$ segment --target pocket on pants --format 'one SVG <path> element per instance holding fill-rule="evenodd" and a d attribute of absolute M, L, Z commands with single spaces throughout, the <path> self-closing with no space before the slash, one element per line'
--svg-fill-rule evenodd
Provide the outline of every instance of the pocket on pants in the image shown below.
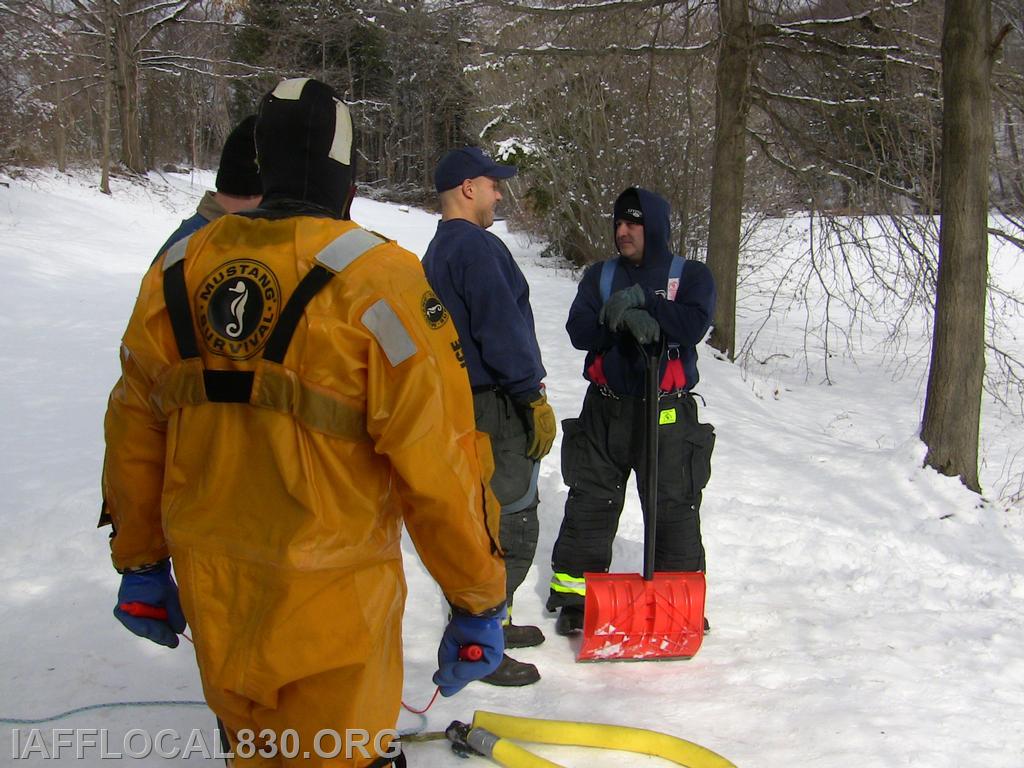
<path fill-rule="evenodd" d="M 571 487 L 579 482 L 580 446 L 580 440 L 585 440 L 578 418 L 562 419 L 561 464 L 561 470 L 564 483 Z"/>
<path fill-rule="evenodd" d="M 571 488 L 597 494 L 603 486 L 600 480 L 600 462 L 595 455 L 595 451 L 584 429 L 582 420 L 578 418 L 562 420 L 561 468 L 564 483 Z"/>
<path fill-rule="evenodd" d="M 690 444 L 691 450 L 690 472 L 692 497 L 698 495 L 707 485 L 711 476 L 711 459 L 714 448 L 716 437 L 713 425 L 699 422 L 694 424 L 687 434 L 687 440 Z"/>
<path fill-rule="evenodd" d="M 584 426 L 585 422 L 579 418 L 562 420 L 563 435 L 561 449 L 562 471 L 563 481 L 572 490 L 601 499 L 611 499 L 618 495 L 617 486 L 619 472 L 594 442 Z"/>

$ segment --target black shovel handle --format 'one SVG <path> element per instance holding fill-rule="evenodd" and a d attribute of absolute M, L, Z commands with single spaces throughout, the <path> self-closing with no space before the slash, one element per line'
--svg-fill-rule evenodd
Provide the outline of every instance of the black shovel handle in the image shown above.
<path fill-rule="evenodd" d="M 665 348 L 664 334 L 659 342 L 652 345 L 647 345 L 642 347 L 646 362 L 645 371 L 644 419 L 645 425 L 645 496 L 642 508 L 644 523 L 644 546 L 643 577 L 647 582 L 653 579 L 654 569 L 658 494 L 657 490 L 658 472 L 658 438 L 660 414 L 659 400 L 660 390 L 660 364 Z"/>

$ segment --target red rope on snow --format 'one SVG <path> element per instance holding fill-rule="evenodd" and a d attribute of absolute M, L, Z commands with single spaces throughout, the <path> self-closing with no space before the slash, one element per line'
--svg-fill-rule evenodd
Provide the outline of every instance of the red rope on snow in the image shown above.
<path fill-rule="evenodd" d="M 435 702 L 440 691 L 439 685 L 438 686 L 428 704 L 422 709 L 416 709 L 411 707 L 403 701 L 401 702 L 403 707 L 407 710 L 412 713 L 421 715 L 427 712 Z"/>

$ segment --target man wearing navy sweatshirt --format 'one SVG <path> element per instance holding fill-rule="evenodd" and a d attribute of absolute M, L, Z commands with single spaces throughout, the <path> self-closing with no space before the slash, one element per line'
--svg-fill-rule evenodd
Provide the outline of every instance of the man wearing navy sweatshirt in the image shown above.
<path fill-rule="evenodd" d="M 539 532 L 537 479 L 540 459 L 551 450 L 557 423 L 542 386 L 545 373 L 536 336 L 527 281 L 502 240 L 486 230 L 493 223 L 495 206 L 502 198 L 500 183 L 516 173 L 516 168 L 496 163 L 476 147 L 466 147 L 446 153 L 435 170 L 435 183 L 440 199 L 442 219 L 422 261 L 428 280 L 443 306 L 423 307 L 440 327 L 449 313 L 458 333 L 473 394 L 477 430 L 489 434 L 496 468 L 490 484 L 502 507 L 500 537 L 507 572 L 506 591 L 509 618 L 504 628 L 506 649 L 539 645 L 545 638 L 538 627 L 511 624 L 513 596 L 532 564 Z M 497 670 L 482 680 L 495 685 L 524 686 L 541 678 L 535 666 L 505 656 Z"/>
<path fill-rule="evenodd" d="M 705 561 L 699 522 L 700 495 L 710 476 L 710 458 L 714 443 L 713 427 L 698 422 L 697 407 L 692 392 L 698 381 L 696 346 L 710 328 L 717 294 L 711 273 L 703 263 L 673 255 L 670 250 L 669 204 L 656 193 L 634 187 L 625 190 L 614 204 L 613 231 L 619 257 L 586 268 L 566 325 L 573 346 L 586 352 L 584 376 L 590 383 L 579 418 L 563 421 L 562 475 L 570 489 L 558 538 L 552 553 L 553 574 L 547 608 L 560 611 L 555 632 L 565 635 L 582 630 L 586 572 L 608 572 L 628 475 L 635 470 L 642 504 L 645 495 L 643 466 L 645 354 L 641 346 L 665 340 L 668 349 L 661 361 L 656 544 L 654 568 L 658 571 L 704 571 Z"/>

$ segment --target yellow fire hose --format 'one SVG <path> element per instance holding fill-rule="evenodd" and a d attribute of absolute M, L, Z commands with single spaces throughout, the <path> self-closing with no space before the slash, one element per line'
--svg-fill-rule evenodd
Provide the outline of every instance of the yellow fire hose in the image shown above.
<path fill-rule="evenodd" d="M 548 720 L 512 716 L 477 710 L 472 723 L 463 734 L 467 746 L 508 768 L 563 768 L 558 764 L 540 757 L 513 743 L 509 739 L 543 744 L 581 746 L 627 751 L 659 757 L 689 768 L 737 768 L 734 764 L 714 752 L 691 742 L 665 734 L 645 729 L 603 724 Z M 449 728 L 449 738 L 452 738 L 454 723 Z"/>

